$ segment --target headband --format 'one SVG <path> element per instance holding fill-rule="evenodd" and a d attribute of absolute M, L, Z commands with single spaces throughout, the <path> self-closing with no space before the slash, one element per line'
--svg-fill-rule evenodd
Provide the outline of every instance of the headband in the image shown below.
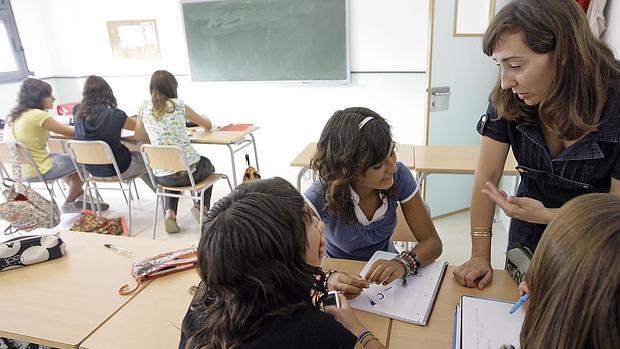
<path fill-rule="evenodd" d="M 363 127 L 363 126 L 373 119 L 375 118 L 373 116 L 369 116 L 365 118 L 359 123 L 358 128 L 360 131 Z"/>

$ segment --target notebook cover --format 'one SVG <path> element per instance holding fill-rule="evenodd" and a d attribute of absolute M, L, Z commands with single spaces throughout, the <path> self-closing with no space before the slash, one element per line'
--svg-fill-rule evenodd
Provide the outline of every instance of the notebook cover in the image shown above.
<path fill-rule="evenodd" d="M 230 124 L 221 128 L 220 127 L 220 131 L 242 131 L 247 129 L 249 127 L 253 125 L 251 124 Z"/>

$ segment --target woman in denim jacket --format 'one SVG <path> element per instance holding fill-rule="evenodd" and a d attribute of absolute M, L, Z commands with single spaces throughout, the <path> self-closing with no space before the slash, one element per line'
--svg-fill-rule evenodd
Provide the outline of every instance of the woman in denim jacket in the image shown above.
<path fill-rule="evenodd" d="M 620 65 L 609 48 L 593 36 L 583 12 L 573 0 L 538 1 L 534 0 L 512 1 L 494 17 L 483 38 L 483 51 L 497 62 L 501 69 L 499 81 L 491 93 L 489 107 L 478 123 L 477 130 L 482 135 L 479 156 L 471 202 L 471 224 L 472 252 L 470 260 L 455 270 L 454 277 L 462 286 L 483 288 L 492 281 L 491 254 L 491 230 L 495 205 L 499 205 L 511 219 L 508 249 L 522 244 L 534 251 L 546 226 L 565 202 L 580 195 L 595 192 L 608 192 L 620 195 Z M 516 196 L 509 196 L 497 189 L 507 155 L 511 147 L 515 156 L 521 180 Z"/>

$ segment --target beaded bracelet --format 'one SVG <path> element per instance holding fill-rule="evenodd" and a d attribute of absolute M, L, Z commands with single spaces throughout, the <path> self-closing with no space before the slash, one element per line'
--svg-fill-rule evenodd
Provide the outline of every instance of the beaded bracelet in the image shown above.
<path fill-rule="evenodd" d="M 335 273 L 337 273 L 337 271 L 332 269 L 322 269 L 324 273 L 325 277 L 324 282 L 324 286 L 327 291 L 328 289 L 328 281 L 329 277 Z"/>

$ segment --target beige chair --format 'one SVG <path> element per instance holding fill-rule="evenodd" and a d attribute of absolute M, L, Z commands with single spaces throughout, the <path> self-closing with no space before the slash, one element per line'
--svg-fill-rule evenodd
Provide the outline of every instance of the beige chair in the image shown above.
<path fill-rule="evenodd" d="M 67 142 L 67 150 L 81 179 L 85 184 L 85 189 L 88 193 L 92 202 L 93 198 L 92 191 L 98 192 L 100 190 L 112 190 L 121 191 L 128 206 L 128 232 L 130 237 L 132 232 L 132 182 L 134 185 L 136 196 L 139 200 L 137 188 L 135 186 L 135 180 L 146 172 L 146 170 L 131 177 L 124 177 L 119 169 L 118 165 L 111 149 L 107 143 L 103 141 L 83 141 L 71 140 Z M 85 165 L 113 165 L 117 176 L 105 177 L 99 177 L 91 175 L 86 169 Z M 94 198 L 95 203 L 91 202 L 91 207 L 96 207 L 99 214 L 101 213 L 101 207 L 98 193 Z M 117 182 L 120 188 L 104 187 L 97 187 L 97 182 L 104 183 L 112 183 Z M 87 207 L 85 199 L 83 208 Z"/>
<path fill-rule="evenodd" d="M 9 180 L 16 183 L 17 181 L 27 183 L 30 187 L 30 183 L 36 183 L 40 182 L 44 184 L 47 190 L 50 195 L 50 199 L 54 201 L 54 194 L 53 183 L 61 179 L 62 176 L 50 179 L 46 181 L 41 174 L 28 149 L 22 142 L 16 142 L 17 161 L 20 166 L 29 165 L 35 170 L 36 174 L 34 177 L 28 179 L 24 178 L 18 179 L 13 177 L 12 164 L 12 160 L 9 151 L 9 142 L 0 142 L 0 162 L 2 165 L 2 169 L 4 173 L 2 176 L 3 180 Z M 53 222 L 54 211 L 54 205 L 50 205 L 50 222 Z M 6 174 L 7 178 L 4 177 Z"/>
<path fill-rule="evenodd" d="M 157 198 L 153 218 L 153 240 L 156 235 L 157 218 L 160 199 L 162 203 L 162 207 L 164 207 L 163 197 L 171 197 L 184 198 L 183 192 L 190 192 L 189 198 L 195 201 L 198 200 L 200 205 L 200 212 L 199 217 L 204 217 L 204 194 L 207 189 L 213 186 L 216 181 L 225 178 L 232 193 L 233 188 L 227 175 L 217 173 L 213 173 L 203 180 L 197 183 L 194 181 L 190 167 L 186 160 L 183 150 L 179 146 L 167 145 L 155 145 L 145 144 L 141 146 L 141 152 L 153 185 L 157 188 L 156 192 Z M 156 180 L 152 170 L 157 169 L 176 172 L 185 170 L 188 175 L 191 185 L 189 186 L 172 187 L 160 185 Z M 177 192 L 178 194 L 164 192 L 165 190 Z M 202 224 L 203 218 L 200 221 L 200 231 L 202 231 Z"/>

